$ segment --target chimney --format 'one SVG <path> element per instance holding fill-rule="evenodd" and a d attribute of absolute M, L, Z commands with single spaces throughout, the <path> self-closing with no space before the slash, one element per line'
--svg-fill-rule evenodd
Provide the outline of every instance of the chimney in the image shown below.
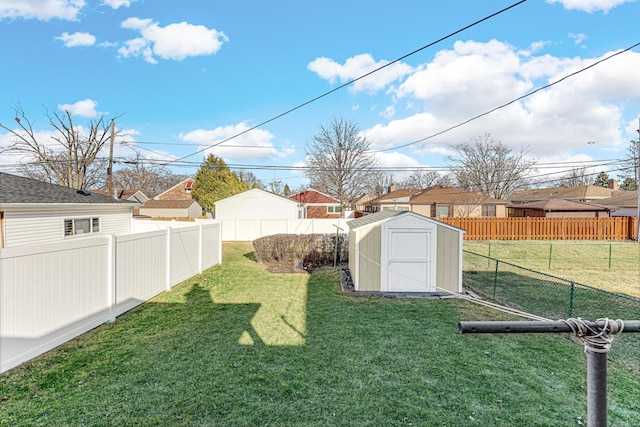
<path fill-rule="evenodd" d="M 388 187 L 387 195 L 388 194 L 392 192 L 397 190 L 395 189 L 397 189 L 395 184 L 393 184 Z"/>
<path fill-rule="evenodd" d="M 608 188 L 611 189 L 616 190 L 616 192 L 619 188 L 619 184 L 618 181 L 613 179 L 609 179 L 608 184 Z"/>

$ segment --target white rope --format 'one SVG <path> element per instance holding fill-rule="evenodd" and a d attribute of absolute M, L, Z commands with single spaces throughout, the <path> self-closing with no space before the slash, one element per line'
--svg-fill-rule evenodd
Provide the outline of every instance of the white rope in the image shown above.
<path fill-rule="evenodd" d="M 590 327 L 583 319 L 579 318 L 571 318 L 561 321 L 568 325 L 573 332 L 575 336 L 583 342 L 585 347 L 584 352 L 588 351 L 594 353 L 606 353 L 610 350 L 615 334 L 622 332 L 624 329 L 624 323 L 621 319 L 613 320 L 606 318 L 597 320 L 596 322 L 605 322 L 601 329 Z"/>
<path fill-rule="evenodd" d="M 475 298 L 468 295 L 463 294 L 459 293 L 453 293 L 457 298 L 463 299 L 479 305 L 483 306 L 502 312 L 509 314 L 515 315 L 533 320 L 544 321 L 550 321 L 550 319 L 519 310 L 485 300 Z M 437 289 L 443 290 L 449 293 L 452 293 L 451 291 L 443 288 L 437 287 Z"/>

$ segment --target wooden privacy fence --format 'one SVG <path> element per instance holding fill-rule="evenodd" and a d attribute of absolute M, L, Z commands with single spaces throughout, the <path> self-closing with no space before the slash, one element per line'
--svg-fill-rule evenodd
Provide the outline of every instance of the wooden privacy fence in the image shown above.
<path fill-rule="evenodd" d="M 448 217 L 442 219 L 442 222 L 465 230 L 464 239 L 469 240 L 632 240 L 636 237 L 637 218 L 633 217 L 581 218 L 538 218 L 534 217 L 518 218 L 460 218 Z"/>

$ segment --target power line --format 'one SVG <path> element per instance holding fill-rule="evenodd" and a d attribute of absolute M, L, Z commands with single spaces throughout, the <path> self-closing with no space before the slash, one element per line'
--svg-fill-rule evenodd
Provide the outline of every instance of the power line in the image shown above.
<path fill-rule="evenodd" d="M 467 120 L 436 133 L 421 139 L 394 147 L 378 150 L 369 151 L 374 153 L 395 150 L 416 144 L 438 136 L 469 123 L 482 117 L 490 114 L 498 110 L 506 107 L 531 95 L 555 85 L 573 76 L 583 72 L 597 65 L 614 57 L 630 50 L 640 45 L 640 43 L 633 44 L 634 45 L 613 54 L 577 71 L 569 74 L 558 80 L 527 93 L 506 103 L 492 109 L 488 111 L 475 116 Z"/>
<path fill-rule="evenodd" d="M 435 41 L 421 47 L 390 62 L 324 93 L 273 117 L 243 131 L 214 144 L 208 146 L 195 152 L 164 164 L 164 166 L 183 160 L 229 141 L 276 120 L 308 105 L 329 95 L 350 85 L 375 73 L 417 53 L 432 46 L 456 35 L 472 27 L 492 18 L 526 2 L 528 0 L 521 0 L 503 9 L 474 22 L 447 35 Z"/>

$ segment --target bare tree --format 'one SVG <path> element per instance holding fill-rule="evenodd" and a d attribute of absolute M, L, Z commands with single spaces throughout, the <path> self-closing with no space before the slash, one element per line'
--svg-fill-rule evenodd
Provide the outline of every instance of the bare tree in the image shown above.
<path fill-rule="evenodd" d="M 364 195 L 365 193 L 370 195 L 381 196 L 387 193 L 388 189 L 395 183 L 395 177 L 393 173 L 389 174 L 378 170 L 372 170 L 366 178 L 366 183 L 364 192 L 360 196 Z"/>
<path fill-rule="evenodd" d="M 401 187 L 409 189 L 425 189 L 433 186 L 437 183 L 440 176 L 436 171 L 425 170 L 423 169 L 418 169 L 411 174 L 406 180 L 401 183 Z"/>
<path fill-rule="evenodd" d="M 282 195 L 284 194 L 284 185 L 282 181 L 278 180 L 274 181 L 272 181 L 267 184 L 266 188 L 271 192 L 275 194 Z"/>
<path fill-rule="evenodd" d="M 85 130 L 75 124 L 70 112 L 46 114 L 50 124 L 56 131 L 52 136 L 44 141 L 40 140 L 35 131 L 31 122 L 26 116 L 23 109 L 18 106 L 14 108 L 16 114 L 15 121 L 19 127 L 15 129 L 0 122 L 0 127 L 7 131 L 17 139 L 8 147 L 4 151 L 24 154 L 29 161 L 23 164 L 20 169 L 26 176 L 72 188 L 82 189 L 99 186 L 104 180 L 108 165 L 108 159 L 98 157 L 103 147 L 111 139 L 111 122 L 105 122 L 104 115 L 94 121 L 90 121 L 89 128 Z M 114 137 L 120 134 L 114 132 Z"/>
<path fill-rule="evenodd" d="M 251 188 L 263 188 L 263 184 L 262 183 L 253 172 L 249 171 L 242 171 L 242 170 L 237 172 L 237 175 L 241 181 L 246 182 L 250 189 Z"/>
<path fill-rule="evenodd" d="M 147 196 L 151 198 L 161 193 L 167 189 L 187 178 L 185 175 L 174 175 L 168 168 L 146 161 L 138 155 L 135 160 L 129 161 L 127 166 L 113 172 L 113 187 L 116 189 L 133 189 L 142 191 Z"/>
<path fill-rule="evenodd" d="M 458 153 L 458 157 L 448 157 L 449 162 L 455 162 L 452 171 L 459 187 L 469 191 L 496 198 L 503 199 L 516 191 L 526 188 L 528 184 L 528 177 L 535 169 L 536 160 L 526 158 L 527 150 L 523 148 L 519 153 L 512 155 L 512 151 L 503 143 L 492 138 L 490 134 L 486 133 L 482 136 L 475 138 L 473 144 L 460 144 L 455 147 Z"/>
<path fill-rule="evenodd" d="M 320 131 L 307 144 L 305 150 L 307 157 L 306 162 L 308 167 L 306 174 L 311 182 L 320 186 L 324 191 L 340 200 L 342 212 L 366 191 L 366 184 L 367 178 L 376 165 L 377 161 L 373 153 L 369 152 L 371 142 L 361 135 L 358 126 L 352 122 L 341 119 L 334 119 L 330 124 L 320 126 Z"/>
<path fill-rule="evenodd" d="M 580 168 L 575 168 L 571 170 L 559 178 L 555 183 L 556 185 L 561 186 L 573 186 L 590 185 L 594 183 L 594 176 L 592 172 L 590 172 L 588 168 L 584 167 Z"/>

